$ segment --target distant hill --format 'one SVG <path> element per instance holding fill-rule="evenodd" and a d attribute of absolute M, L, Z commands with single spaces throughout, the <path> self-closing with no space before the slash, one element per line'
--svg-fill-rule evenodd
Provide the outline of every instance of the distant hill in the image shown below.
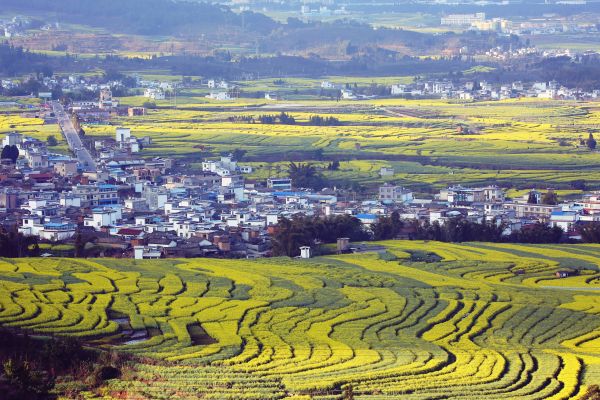
<path fill-rule="evenodd" d="M 234 26 L 243 26 L 247 29 L 259 33 L 268 33 L 278 25 L 275 21 L 261 14 L 247 12 L 242 15 L 234 13 L 228 7 L 203 3 L 179 2 L 164 0 L 57 0 L 52 1 L 42 0 L 3 0 L 3 9 L 23 13 L 36 13 L 54 16 L 62 21 L 104 28 L 117 32 L 147 35 L 166 35 L 189 34 L 212 31 L 219 27 Z"/>
<path fill-rule="evenodd" d="M 246 12 L 239 14 L 222 5 L 181 1 L 160 0 L 2 0 L 4 10 L 26 15 L 31 15 L 49 22 L 55 21 L 105 29 L 105 33 L 78 32 L 76 36 L 69 32 L 45 32 L 34 36 L 15 38 L 11 40 L 15 45 L 38 50 L 71 49 L 74 53 L 103 53 L 124 50 L 128 51 L 167 52 L 174 54 L 209 54 L 213 49 L 236 48 L 251 51 L 257 49 L 264 54 L 276 54 L 310 56 L 316 55 L 331 60 L 346 60 L 367 55 L 379 54 L 388 60 L 393 60 L 395 55 L 409 55 L 414 56 L 434 54 L 445 55 L 456 54 L 458 49 L 464 46 L 474 50 L 509 44 L 519 46 L 513 39 L 502 38 L 493 33 L 433 34 L 397 29 L 374 28 L 370 25 L 348 20 L 329 22 L 304 22 L 291 17 L 286 23 L 278 22 L 260 13 Z M 167 42 L 172 44 L 173 49 L 164 49 Z M 378 49 L 384 49 L 387 53 L 381 53 Z M 156 37 L 165 38 L 157 42 Z"/>

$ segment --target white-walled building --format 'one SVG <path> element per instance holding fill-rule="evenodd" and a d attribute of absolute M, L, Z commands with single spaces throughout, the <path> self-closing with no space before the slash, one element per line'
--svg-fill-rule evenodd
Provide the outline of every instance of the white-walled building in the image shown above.
<path fill-rule="evenodd" d="M 117 207 L 114 208 L 110 207 L 105 207 L 101 208 L 97 208 L 92 210 L 92 216 L 84 219 L 84 225 L 87 226 L 92 227 L 97 230 L 103 227 L 115 226 L 121 218 L 121 209 Z"/>

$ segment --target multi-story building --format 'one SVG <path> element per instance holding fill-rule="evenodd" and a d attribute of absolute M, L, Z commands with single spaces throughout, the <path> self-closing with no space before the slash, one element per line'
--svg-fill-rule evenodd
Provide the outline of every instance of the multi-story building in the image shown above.
<path fill-rule="evenodd" d="M 383 202 L 409 202 L 413 200 L 413 192 L 400 186 L 396 186 L 388 184 L 385 184 L 379 188 L 379 200 Z"/>
<path fill-rule="evenodd" d="M 558 212 L 562 210 L 562 206 L 550 205 L 539 204 L 517 203 L 505 203 L 503 207 L 507 210 L 514 210 L 516 217 L 521 218 L 527 217 L 528 218 L 533 218 L 544 221 L 548 221 L 550 217 L 553 212 Z"/>
<path fill-rule="evenodd" d="M 109 184 L 99 184 L 97 185 L 80 185 L 74 186 L 72 190 L 73 194 L 78 195 L 81 199 L 82 207 L 93 207 L 107 205 L 119 204 L 118 186 Z"/>
<path fill-rule="evenodd" d="M 292 188 L 292 180 L 289 178 L 269 178 L 267 181 L 267 186 L 269 189 L 280 190 L 291 190 Z"/>
<path fill-rule="evenodd" d="M 472 14 L 450 14 L 445 16 L 441 18 L 441 25 L 460 26 L 470 26 L 475 23 L 483 23 L 486 18 L 486 14 L 482 12 L 478 13 Z"/>

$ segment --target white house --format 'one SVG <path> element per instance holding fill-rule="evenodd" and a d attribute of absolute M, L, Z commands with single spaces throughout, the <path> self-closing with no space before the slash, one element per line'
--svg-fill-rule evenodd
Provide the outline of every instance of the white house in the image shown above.
<path fill-rule="evenodd" d="M 39 233 L 40 238 L 47 240 L 53 241 L 57 241 L 66 240 L 71 238 L 75 235 L 76 231 L 76 225 L 72 223 L 45 223 Z"/>
<path fill-rule="evenodd" d="M 403 95 L 407 93 L 407 86 L 401 84 L 391 85 L 391 94 L 392 96 Z"/>
<path fill-rule="evenodd" d="M 116 135 L 115 139 L 118 143 L 122 143 L 129 142 L 129 141 L 131 137 L 131 129 L 129 128 L 121 127 L 117 127 L 116 130 Z"/>
<path fill-rule="evenodd" d="M 164 100 L 166 97 L 165 93 L 162 89 L 158 88 L 146 88 L 144 92 L 144 97 L 149 98 L 155 100 Z"/>
<path fill-rule="evenodd" d="M 154 248 L 147 247 L 141 246 L 135 246 L 134 249 L 134 259 L 138 260 L 147 259 L 160 259 L 162 254 L 158 249 Z"/>
<path fill-rule="evenodd" d="M 344 89 L 342 91 L 341 89 L 342 99 L 350 100 L 357 99 L 357 98 L 352 91 Z"/>
<path fill-rule="evenodd" d="M 112 226 L 116 225 L 118 220 L 121 219 L 121 212 L 120 208 L 115 208 L 106 207 L 102 208 L 97 208 L 92 210 L 92 218 L 84 218 L 84 225 L 92 227 L 98 231 L 101 227 Z"/>
<path fill-rule="evenodd" d="M 570 232 L 574 226 L 579 220 L 580 214 L 575 211 L 555 211 L 551 213 L 549 223 L 553 227 L 559 227 L 565 232 Z"/>
<path fill-rule="evenodd" d="M 223 101 L 230 100 L 232 99 L 229 94 L 228 92 L 212 92 L 208 95 L 205 97 L 213 100 Z"/>

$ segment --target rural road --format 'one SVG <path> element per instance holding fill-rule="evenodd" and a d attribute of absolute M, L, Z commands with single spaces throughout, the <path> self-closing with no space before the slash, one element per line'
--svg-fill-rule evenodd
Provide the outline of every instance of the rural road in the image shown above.
<path fill-rule="evenodd" d="M 54 101 L 52 104 L 53 110 L 57 119 L 58 123 L 61 128 L 63 135 L 66 139 L 70 149 L 77 158 L 78 161 L 83 170 L 89 172 L 96 172 L 96 165 L 94 160 L 86 148 L 84 147 L 80 137 L 68 115 L 65 111 L 63 106 L 59 101 Z"/>

